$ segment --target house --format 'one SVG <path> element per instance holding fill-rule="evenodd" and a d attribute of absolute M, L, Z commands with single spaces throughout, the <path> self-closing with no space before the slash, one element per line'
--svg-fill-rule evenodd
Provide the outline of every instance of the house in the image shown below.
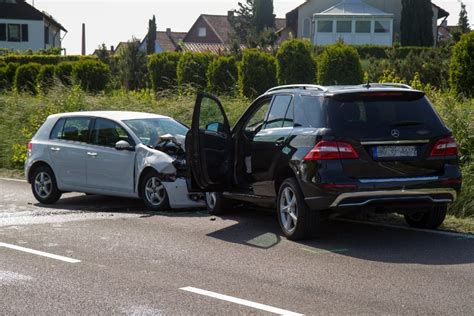
<path fill-rule="evenodd" d="M 300 38 L 307 38 L 317 45 L 331 44 L 342 38 L 347 44 L 359 44 L 392 45 L 395 39 L 399 38 L 402 6 L 402 0 L 308 0 L 287 14 L 287 27 L 294 36 Z M 438 20 L 447 17 L 449 13 L 432 3 L 433 15 L 433 21 L 432 26 L 435 40 L 438 34 Z"/>
<path fill-rule="evenodd" d="M 51 16 L 46 13 L 40 11 L 23 0 L 0 0 L 0 48 L 23 51 L 30 49 L 34 51 L 57 47 L 61 48 L 61 40 L 62 42 L 61 32 L 68 32 L 65 28 Z"/>
<path fill-rule="evenodd" d="M 187 34 L 186 32 L 172 32 L 170 28 L 167 28 L 166 31 L 157 31 L 155 41 L 155 53 L 165 52 L 172 51 L 176 51 L 179 45 L 183 40 Z M 145 36 L 143 41 L 140 44 L 140 49 L 143 51 L 147 51 L 147 36 Z"/>
<path fill-rule="evenodd" d="M 140 45 L 140 40 L 134 38 L 133 40 L 125 42 L 119 42 L 117 46 L 115 48 L 112 53 L 115 54 L 121 54 L 124 49 L 131 45 Z"/>
<path fill-rule="evenodd" d="M 234 11 L 229 11 L 227 15 L 214 15 L 204 14 L 200 15 L 187 34 L 184 38 L 181 48 L 183 51 L 200 52 L 206 52 L 221 53 L 229 50 L 230 36 L 232 29 L 230 21 L 234 16 Z M 275 21 L 276 26 L 275 29 L 278 30 L 285 28 L 286 24 L 286 20 L 277 18 Z"/>

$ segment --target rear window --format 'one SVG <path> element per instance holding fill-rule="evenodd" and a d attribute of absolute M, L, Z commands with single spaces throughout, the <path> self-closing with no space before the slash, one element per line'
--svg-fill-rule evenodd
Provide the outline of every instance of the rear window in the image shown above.
<path fill-rule="evenodd" d="M 425 130 L 427 134 L 443 128 L 441 121 L 428 101 L 425 96 L 417 97 L 385 97 L 379 98 L 369 97 L 351 98 L 345 97 L 342 99 L 330 98 L 328 101 L 328 112 L 330 125 L 339 137 L 365 138 L 370 138 L 385 137 L 391 130 L 395 129 L 411 131 L 415 132 Z"/>

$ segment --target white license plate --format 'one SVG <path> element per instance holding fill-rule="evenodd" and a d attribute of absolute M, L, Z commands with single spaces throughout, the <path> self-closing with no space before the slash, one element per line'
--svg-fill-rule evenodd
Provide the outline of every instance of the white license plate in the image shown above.
<path fill-rule="evenodd" d="M 374 158 L 383 158 L 404 157 L 416 157 L 418 156 L 417 147 L 415 146 L 379 146 L 374 148 Z"/>

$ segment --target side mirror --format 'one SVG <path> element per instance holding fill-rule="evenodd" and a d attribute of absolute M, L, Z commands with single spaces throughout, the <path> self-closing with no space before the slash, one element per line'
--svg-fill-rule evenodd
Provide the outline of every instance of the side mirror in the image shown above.
<path fill-rule="evenodd" d="M 206 125 L 206 130 L 209 131 L 216 132 L 216 133 L 221 131 L 222 129 L 222 124 L 217 122 L 213 122 Z"/>
<path fill-rule="evenodd" d="M 122 140 L 120 141 L 118 141 L 115 145 L 115 149 L 120 151 L 129 150 L 131 151 L 132 149 L 131 145 L 126 141 Z"/>

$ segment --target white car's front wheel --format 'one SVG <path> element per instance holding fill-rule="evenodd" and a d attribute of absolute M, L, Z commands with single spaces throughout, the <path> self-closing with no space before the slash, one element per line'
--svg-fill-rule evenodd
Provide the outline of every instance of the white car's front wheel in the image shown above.
<path fill-rule="evenodd" d="M 141 184 L 142 199 L 149 210 L 154 211 L 164 211 L 170 209 L 169 203 L 169 199 L 167 194 L 166 189 L 161 181 L 157 172 L 149 172 L 144 178 Z"/>

